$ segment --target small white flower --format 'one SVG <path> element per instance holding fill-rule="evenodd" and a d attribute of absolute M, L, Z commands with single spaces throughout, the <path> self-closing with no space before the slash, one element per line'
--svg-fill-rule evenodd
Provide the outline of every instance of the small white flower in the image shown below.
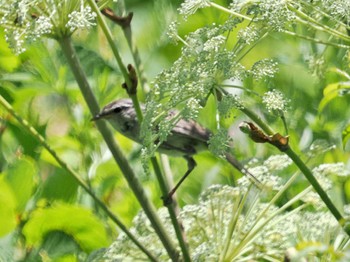
<path fill-rule="evenodd" d="M 289 99 L 286 99 L 282 93 L 281 92 L 274 89 L 274 90 L 266 92 L 262 99 L 263 99 L 263 103 L 264 103 L 266 107 L 269 112 L 277 113 L 279 115 L 285 113 L 288 107 Z"/>
<path fill-rule="evenodd" d="M 181 6 L 179 9 L 179 13 L 185 15 L 185 16 L 190 15 L 195 13 L 198 9 L 210 6 L 210 1 L 208 0 L 185 0 L 185 2 L 181 4 Z"/>
<path fill-rule="evenodd" d="M 213 37 L 209 39 L 209 40 L 204 43 L 203 49 L 204 51 L 213 52 L 218 52 L 224 43 L 225 43 L 226 39 L 223 35 L 219 35 L 214 37 Z"/>
<path fill-rule="evenodd" d="M 320 206 L 324 207 L 324 204 L 317 193 L 312 191 L 305 194 L 305 195 L 301 200 L 304 202 L 309 204 L 315 207 L 320 207 Z"/>
<path fill-rule="evenodd" d="M 272 156 L 271 156 L 265 161 L 263 165 L 268 167 L 270 171 L 271 170 L 281 170 L 292 164 L 292 160 L 286 155 L 274 155 Z"/>
<path fill-rule="evenodd" d="M 96 13 L 92 12 L 90 7 L 88 6 L 86 7 L 81 7 L 81 11 L 74 11 L 70 14 L 68 16 L 69 20 L 66 26 L 73 32 L 77 29 L 83 29 L 81 28 L 87 29 L 97 24 L 94 22 L 96 15 Z"/>
<path fill-rule="evenodd" d="M 252 44 L 253 43 L 259 39 L 260 35 L 259 31 L 253 26 L 249 26 L 251 27 L 246 27 L 239 30 L 237 35 L 240 39 L 242 41 L 248 45 Z"/>
<path fill-rule="evenodd" d="M 350 175 L 350 171 L 346 170 L 344 163 L 331 163 L 327 164 L 322 164 L 317 167 L 313 169 L 313 172 L 321 176 L 328 176 L 333 174 L 339 176 L 346 177 Z"/>
<path fill-rule="evenodd" d="M 173 22 L 168 26 L 167 35 L 171 41 L 172 40 L 175 44 L 179 40 L 178 29 L 178 22 Z"/>
<path fill-rule="evenodd" d="M 252 67 L 251 72 L 254 78 L 258 80 L 266 78 L 272 78 L 278 71 L 278 63 L 271 59 L 262 59 L 254 64 Z"/>
<path fill-rule="evenodd" d="M 182 117 L 187 120 L 190 119 L 195 119 L 198 117 L 199 111 L 202 108 L 199 102 L 200 102 L 199 100 L 194 98 L 191 98 L 187 101 L 186 106 L 182 112 Z"/>
<path fill-rule="evenodd" d="M 43 16 L 41 16 L 37 18 L 34 24 L 34 28 L 31 33 L 31 35 L 33 39 L 34 40 L 38 38 L 42 35 L 51 33 L 51 30 L 53 26 L 49 17 Z"/>

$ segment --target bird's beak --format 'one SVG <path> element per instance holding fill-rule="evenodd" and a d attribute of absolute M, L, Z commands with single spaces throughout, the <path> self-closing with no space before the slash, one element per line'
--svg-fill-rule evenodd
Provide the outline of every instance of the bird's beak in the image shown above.
<path fill-rule="evenodd" d="M 102 119 L 108 119 L 112 114 L 112 112 L 107 112 L 103 111 L 99 113 L 94 116 L 91 120 L 92 121 L 94 121 Z"/>
<path fill-rule="evenodd" d="M 100 119 L 104 116 L 100 113 L 96 114 L 90 121 L 95 121 Z"/>

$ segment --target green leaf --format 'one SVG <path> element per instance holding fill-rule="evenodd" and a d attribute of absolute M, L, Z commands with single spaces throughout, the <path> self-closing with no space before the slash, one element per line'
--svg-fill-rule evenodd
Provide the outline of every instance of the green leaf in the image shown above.
<path fill-rule="evenodd" d="M 43 187 L 42 193 L 39 197 L 51 200 L 62 200 L 66 202 L 75 201 L 77 193 L 78 185 L 75 179 L 64 170 L 60 168 L 56 168 L 54 173 L 49 175 L 45 181 Z"/>
<path fill-rule="evenodd" d="M 10 72 L 11 72 L 16 69 L 19 65 L 20 64 L 20 60 L 18 56 L 14 55 L 8 47 L 8 44 L 6 43 L 4 35 L 3 30 L 1 30 L 0 35 L 0 70 L 4 70 Z"/>
<path fill-rule="evenodd" d="M 30 134 L 25 130 L 17 123 L 15 122 L 13 123 L 9 121 L 6 123 L 8 129 L 18 141 L 18 143 L 22 146 L 23 150 L 23 154 L 31 156 L 34 160 L 35 158 L 36 160 L 40 153 L 40 149 L 39 151 L 38 148 L 40 145 L 38 141 Z M 43 134 L 46 128 L 46 126 L 36 126 L 35 129 L 41 134 Z"/>
<path fill-rule="evenodd" d="M 9 167 L 6 171 L 5 176 L 5 180 L 11 188 L 16 198 L 17 202 L 17 212 L 21 212 L 24 210 L 27 203 L 31 196 L 33 191 L 33 187 L 35 186 L 35 177 L 37 173 L 37 168 L 35 164 L 28 158 L 24 158 L 17 161 Z"/>
<path fill-rule="evenodd" d="M 25 235 L 28 245 L 32 245 L 37 246 L 41 244 L 49 232 L 60 231 L 68 235 L 73 237 L 76 242 L 84 251 L 89 252 L 107 245 L 108 243 L 106 232 L 103 224 L 91 211 L 81 207 L 64 204 L 59 204 L 46 209 L 39 209 L 33 212 L 27 223 L 25 225 L 23 229 L 23 234 Z"/>
<path fill-rule="evenodd" d="M 33 249 L 29 257 L 27 257 L 26 261 L 42 261 L 69 262 L 78 262 L 77 256 L 81 251 L 80 247 L 72 236 L 68 235 L 61 231 L 52 231 L 45 235 L 42 245 L 38 249 Z"/>
<path fill-rule="evenodd" d="M 347 143 L 350 138 L 350 123 L 342 132 L 342 141 L 343 147 L 344 149 Z"/>
<path fill-rule="evenodd" d="M 336 82 L 338 83 L 333 83 L 328 85 L 324 88 L 323 93 L 324 97 L 323 98 L 320 102 L 318 111 L 321 112 L 323 111 L 327 104 L 328 104 L 333 100 L 338 97 L 342 95 L 343 92 L 348 92 L 350 88 L 350 82 Z"/>
<path fill-rule="evenodd" d="M 0 236 L 3 236 L 7 234 L 12 231 L 15 227 L 17 223 L 16 222 L 16 199 L 14 193 L 11 188 L 6 182 L 4 178 L 4 176 L 0 177 L 0 232 Z"/>

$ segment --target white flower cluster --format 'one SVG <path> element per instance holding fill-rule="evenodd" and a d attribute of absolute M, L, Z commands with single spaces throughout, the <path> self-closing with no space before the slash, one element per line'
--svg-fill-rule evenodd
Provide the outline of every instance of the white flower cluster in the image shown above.
<path fill-rule="evenodd" d="M 178 22 L 177 22 L 173 21 L 175 22 L 170 23 L 167 30 L 167 35 L 170 40 L 176 44 L 179 39 L 178 32 L 177 33 L 178 27 Z"/>
<path fill-rule="evenodd" d="M 267 167 L 268 167 L 269 170 L 281 170 L 287 167 L 292 164 L 292 161 L 287 155 L 283 154 L 281 155 L 275 155 L 271 156 L 266 160 L 265 160 L 263 165 Z"/>
<path fill-rule="evenodd" d="M 55 38 L 61 37 L 65 35 L 69 35 L 78 29 L 84 29 L 89 28 L 95 24 L 94 22 L 96 15 L 85 3 L 83 0 L 73 0 L 68 2 L 59 0 L 9 0 L 0 2 L 0 27 L 4 27 L 6 40 L 13 51 L 17 54 L 26 51 L 25 44 L 35 41 L 44 36 Z"/>
<path fill-rule="evenodd" d="M 238 32 L 238 36 L 240 40 L 241 41 L 248 45 L 249 45 L 257 41 L 260 37 L 260 31 L 254 26 L 250 26 L 240 29 Z"/>
<path fill-rule="evenodd" d="M 308 252 L 306 248 L 311 247 L 314 241 L 325 247 L 332 248 L 340 254 L 345 254 L 345 246 L 337 245 L 332 246 L 332 241 L 339 237 L 346 237 L 335 219 L 329 212 L 321 211 L 310 212 L 297 209 L 289 211 L 282 211 L 276 206 L 270 203 L 261 203 L 251 190 L 243 191 L 239 188 L 219 185 L 212 185 L 201 196 L 198 204 L 184 206 L 179 215 L 181 219 L 190 249 L 193 261 L 217 261 L 224 256 L 226 261 L 244 261 L 248 260 L 261 261 L 268 261 L 272 256 L 276 262 L 283 260 L 286 250 L 297 245 L 300 241 L 306 250 L 301 255 L 316 258 L 319 254 L 312 251 Z M 141 243 L 147 243 L 147 249 L 162 261 L 168 261 L 167 255 L 144 212 L 140 212 L 133 221 L 132 232 Z M 125 259 L 133 260 L 146 260 L 145 256 L 124 234 L 120 234 L 117 240 L 103 252 L 99 253 L 100 261 L 117 261 Z M 158 213 L 164 226 L 170 230 L 171 237 L 175 237 L 168 214 L 165 208 L 161 208 Z"/>
<path fill-rule="evenodd" d="M 324 57 L 309 56 L 306 61 L 307 61 L 309 70 L 312 75 L 316 77 L 320 77 L 320 78 L 324 77 L 324 76 L 326 69 L 326 65 Z"/>
<path fill-rule="evenodd" d="M 260 79 L 269 78 L 273 78 L 274 76 L 278 71 L 278 63 L 274 61 L 271 59 L 264 59 L 257 61 L 252 67 L 251 72 L 255 79 L 260 80 Z"/>
<path fill-rule="evenodd" d="M 66 25 L 70 30 L 72 32 L 78 29 L 88 29 L 91 27 L 96 25 L 95 21 L 94 23 L 96 17 L 96 13 L 92 12 L 90 6 L 85 7 L 83 5 L 79 11 L 74 11 L 68 15 L 69 20 L 67 24 Z"/>
<path fill-rule="evenodd" d="M 345 21 L 349 21 L 350 19 L 350 1 L 348 0 L 324 0 L 323 3 L 324 8 L 329 11 L 332 16 L 337 17 Z"/>
<path fill-rule="evenodd" d="M 226 49 L 226 39 L 225 34 L 234 25 L 231 23 L 240 23 L 240 21 L 231 21 L 228 29 L 228 24 L 220 25 L 212 24 L 204 28 L 201 28 L 189 34 L 184 41 L 186 44 L 182 50 L 182 56 L 175 62 L 171 68 L 160 73 L 155 79 L 151 92 L 149 101 L 155 101 L 162 105 L 161 109 L 157 111 L 153 110 L 145 114 L 153 114 L 152 120 L 156 119 L 162 121 L 168 121 L 163 117 L 159 117 L 157 114 L 177 108 L 184 119 L 194 119 L 197 117 L 199 110 L 206 102 L 210 94 L 226 80 L 242 80 L 247 74 L 245 68 L 237 60 L 234 52 Z M 140 131 L 150 138 L 153 135 L 145 134 L 150 130 L 147 126 L 143 126 Z M 157 126 L 165 126 L 157 122 Z"/>
<path fill-rule="evenodd" d="M 278 115 L 284 114 L 287 110 L 289 102 L 289 100 L 285 98 L 283 94 L 281 92 L 274 89 L 274 90 L 266 92 L 262 99 L 263 99 L 263 103 L 264 103 L 268 111 L 274 113 Z"/>
<path fill-rule="evenodd" d="M 291 11 L 288 8 L 288 0 L 263 0 L 258 4 L 261 15 L 261 17 L 273 30 L 278 31 L 283 31 L 287 25 L 290 25 L 296 19 L 296 15 Z"/>
<path fill-rule="evenodd" d="M 318 175 L 323 176 L 335 175 L 341 177 L 346 177 L 350 176 L 350 171 L 346 169 L 344 163 L 330 163 L 326 164 L 322 164 L 317 167 L 313 169 L 313 172 Z"/>
<path fill-rule="evenodd" d="M 210 1 L 208 0 L 185 0 L 183 4 L 182 2 L 180 9 L 179 7 L 179 13 L 184 15 L 185 17 L 189 15 L 194 14 L 198 9 L 202 8 L 207 7 L 210 5 Z"/>

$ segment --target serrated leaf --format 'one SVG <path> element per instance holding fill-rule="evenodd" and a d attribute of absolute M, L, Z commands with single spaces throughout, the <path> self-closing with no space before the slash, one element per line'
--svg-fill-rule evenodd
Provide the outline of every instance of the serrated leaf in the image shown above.
<path fill-rule="evenodd" d="M 49 232 L 60 231 L 68 235 L 73 237 L 76 242 L 84 251 L 89 252 L 99 248 L 107 246 L 108 243 L 107 236 L 103 223 L 89 210 L 82 207 L 64 204 L 60 204 L 47 208 L 34 211 L 23 229 L 23 234 L 25 235 L 28 245 L 32 245 L 37 246 L 41 244 Z"/>
<path fill-rule="evenodd" d="M 344 149 L 347 143 L 350 138 L 350 123 L 342 132 L 342 143 Z"/>

